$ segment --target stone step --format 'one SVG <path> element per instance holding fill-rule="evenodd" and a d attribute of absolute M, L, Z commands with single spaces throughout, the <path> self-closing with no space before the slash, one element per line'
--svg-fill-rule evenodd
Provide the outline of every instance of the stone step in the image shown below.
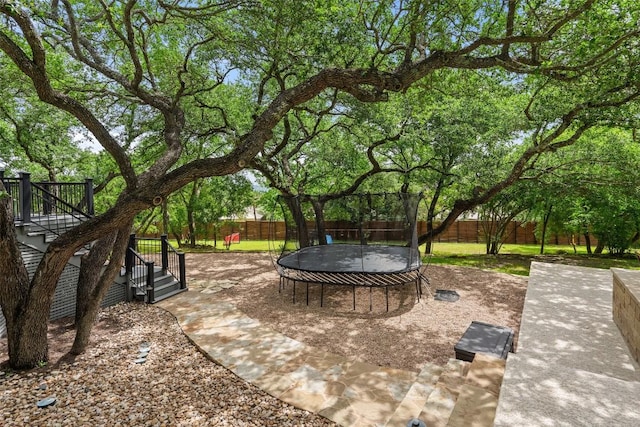
<path fill-rule="evenodd" d="M 421 420 L 429 427 L 444 427 L 448 425 L 449 419 L 454 408 L 459 395 L 465 383 L 467 374 L 472 363 L 450 358 L 427 400 L 418 417 Z"/>
<path fill-rule="evenodd" d="M 400 404 L 396 409 L 394 413 L 385 425 L 390 427 L 406 425 L 408 421 L 419 416 L 444 369 L 439 366 L 431 364 L 425 364 L 415 381 Z"/>
<path fill-rule="evenodd" d="M 459 426 L 482 427 L 493 427 L 499 395 L 506 364 L 505 360 L 484 354 L 479 353 L 475 356 L 468 373 L 448 422 L 448 426 L 455 427 Z"/>

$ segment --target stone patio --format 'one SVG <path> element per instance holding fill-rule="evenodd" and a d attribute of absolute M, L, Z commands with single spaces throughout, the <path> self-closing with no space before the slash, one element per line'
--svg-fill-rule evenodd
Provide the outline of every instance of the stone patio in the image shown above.
<path fill-rule="evenodd" d="M 426 364 L 419 373 L 383 367 L 345 358 L 298 342 L 264 326 L 227 303 L 212 302 L 211 294 L 234 284 L 230 283 L 199 284 L 198 291 L 191 291 L 157 304 L 175 315 L 182 329 L 203 352 L 244 379 L 280 399 L 297 407 L 320 414 L 342 426 L 405 426 L 411 418 L 421 418 L 429 427 L 466 426 L 636 426 L 640 425 L 640 368 L 631 355 L 612 317 L 612 276 L 610 271 L 554 264 L 532 263 L 529 283 L 516 354 L 510 354 L 506 361 L 478 353 L 472 363 L 451 359 L 444 367 Z"/>
<path fill-rule="evenodd" d="M 200 286 L 201 292 L 192 290 L 157 304 L 176 317 L 185 334 L 212 360 L 226 367 L 240 377 L 276 397 L 299 408 L 319 414 L 343 426 L 405 426 L 410 419 L 418 417 L 431 426 L 492 426 L 504 369 L 504 361 L 479 354 L 472 363 L 451 359 L 445 368 L 427 363 L 419 373 L 374 365 L 356 360 L 350 360 L 301 343 L 266 327 L 238 310 L 230 303 L 212 302 L 210 293 L 223 288 L 217 284 L 213 286 Z"/>

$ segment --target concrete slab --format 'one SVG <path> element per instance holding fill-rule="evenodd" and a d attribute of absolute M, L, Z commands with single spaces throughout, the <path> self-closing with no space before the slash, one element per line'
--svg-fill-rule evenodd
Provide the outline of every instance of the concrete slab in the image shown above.
<path fill-rule="evenodd" d="M 624 381 L 619 379 L 556 365 L 550 367 L 542 365 L 538 359 L 533 359 L 517 354 L 509 357 L 501 392 L 499 404 L 494 425 L 500 427 L 525 426 L 529 427 L 546 426 L 640 426 L 640 407 L 637 400 L 640 395 L 640 382 Z"/>
<path fill-rule="evenodd" d="M 517 354 L 511 354 L 508 358 L 495 421 L 496 426 L 526 425 L 530 426 L 597 425 L 640 426 L 640 406 L 637 402 L 640 395 L 640 368 L 631 356 L 622 336 L 612 318 L 612 274 L 607 270 L 533 262 L 531 269 L 519 336 Z"/>

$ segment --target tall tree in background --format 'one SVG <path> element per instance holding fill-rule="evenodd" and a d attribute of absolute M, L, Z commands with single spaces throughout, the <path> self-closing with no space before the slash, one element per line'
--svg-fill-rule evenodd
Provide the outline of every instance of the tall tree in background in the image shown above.
<path fill-rule="evenodd" d="M 638 186 L 632 183 L 639 181 L 640 147 L 633 139 L 633 131 L 617 128 L 602 128 L 590 132 L 577 144 L 539 163 L 536 168 L 540 175 L 531 186 L 535 185 L 537 196 L 532 208 L 533 214 L 537 216 L 539 223 L 544 224 L 555 233 L 573 236 L 573 240 L 582 240 L 587 248 L 588 253 L 600 253 L 606 248 L 612 253 L 621 253 L 628 249 L 639 237 L 638 232 L 640 221 L 640 196 Z M 597 238 L 598 245 L 592 249 L 591 237 Z M 543 246 L 546 233 L 540 232 Z"/>
<path fill-rule="evenodd" d="M 135 215 L 196 179 L 235 173 L 266 152 L 267 141 L 286 132 L 286 118 L 308 105 L 317 116 L 317 102 L 330 106 L 335 93 L 353 102 L 373 103 L 387 100 L 390 92 L 402 92 L 439 70 L 458 69 L 490 70 L 498 68 L 509 72 L 513 81 L 524 81 L 536 94 L 530 113 L 539 125 L 529 147 L 508 173 L 497 176 L 495 185 L 478 195 L 454 202 L 448 217 L 425 238 L 443 230 L 464 211 L 487 200 L 517 180 L 541 154 L 574 143 L 589 128 L 624 115 L 622 108 L 638 97 L 637 64 L 638 6 L 635 1 L 600 4 L 593 0 L 527 3 L 515 1 L 482 4 L 451 2 L 428 4 L 418 1 L 368 2 L 244 1 L 138 2 L 134 0 L 108 2 L 57 0 L 52 2 L 0 0 L 0 50 L 32 84 L 40 100 L 74 116 L 111 157 L 125 185 L 111 208 L 57 238 L 47 250 L 32 279 L 6 280 L 22 260 L 6 256 L 17 248 L 9 244 L 0 245 L 0 303 L 7 321 L 10 363 L 15 368 L 27 368 L 47 359 L 47 317 L 57 281 L 68 259 L 82 245 L 116 233 L 111 257 L 118 260 L 125 251 L 124 230 L 129 229 Z M 115 262 L 102 272 L 105 251 L 83 267 L 96 272 L 90 297 L 92 304 L 79 325 L 75 352 L 83 351 L 99 302 L 119 268 Z M 143 168 L 136 165 L 120 133 L 120 117 L 135 106 L 134 121 L 156 135 L 158 144 Z M 221 135 L 222 146 L 214 155 L 179 163 L 190 140 L 185 135 L 194 122 L 200 124 L 205 116 L 207 127 L 198 132 Z M 228 113 L 225 102 L 229 85 L 245 85 L 248 91 L 243 110 L 251 113 L 237 118 Z M 563 102 L 555 101 L 553 111 L 544 110 L 553 86 L 565 94 Z M 11 233 L 10 215 L 1 214 L 2 229 Z"/>

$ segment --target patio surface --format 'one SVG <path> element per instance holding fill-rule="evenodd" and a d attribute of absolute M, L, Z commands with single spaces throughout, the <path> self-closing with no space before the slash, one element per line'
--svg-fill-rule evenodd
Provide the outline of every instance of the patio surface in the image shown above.
<path fill-rule="evenodd" d="M 409 420 L 418 417 L 432 427 L 454 425 L 490 426 L 493 420 L 504 369 L 504 361 L 480 354 L 473 363 L 452 359 L 444 367 L 427 363 L 420 372 L 396 369 L 348 359 L 299 342 L 269 328 L 235 308 L 232 304 L 213 300 L 211 293 L 188 291 L 156 304 L 174 315 L 185 334 L 211 359 L 227 368 L 246 381 L 274 396 L 299 408 L 319 414 L 342 426 L 406 426 Z"/>
<path fill-rule="evenodd" d="M 431 426 L 492 426 L 552 426 L 640 426 L 640 368 L 631 357 L 624 341 L 612 318 L 612 276 L 610 271 L 554 264 L 532 263 L 516 354 L 510 354 L 506 366 L 502 360 L 478 354 L 472 364 L 453 359 L 444 367 L 426 364 L 420 373 L 378 366 L 328 353 L 290 338 L 260 324 L 228 303 L 212 300 L 209 293 L 189 291 L 157 304 L 175 315 L 184 332 L 209 358 L 226 367 L 240 377 L 276 397 L 299 408 L 320 414 L 342 426 L 405 426 L 411 418 L 418 417 Z"/>
<path fill-rule="evenodd" d="M 623 338 L 612 317 L 612 273 L 607 270 L 532 262 L 516 354 L 509 354 L 495 421 L 495 426 L 640 426 L 640 368 L 631 356 Z"/>

